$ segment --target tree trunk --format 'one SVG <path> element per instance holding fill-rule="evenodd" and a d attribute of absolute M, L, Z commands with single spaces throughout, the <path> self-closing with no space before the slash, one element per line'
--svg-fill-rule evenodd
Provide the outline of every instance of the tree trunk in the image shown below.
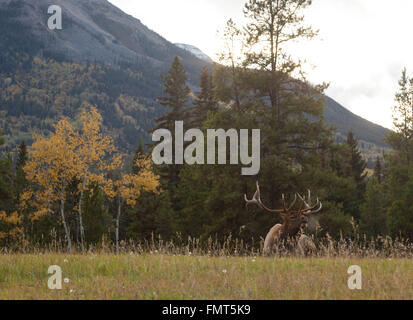
<path fill-rule="evenodd" d="M 82 202 L 84 191 L 86 184 L 86 177 L 84 177 L 82 184 L 82 186 L 80 196 L 78 209 L 79 215 L 79 224 L 80 232 L 81 244 L 82 254 L 86 253 L 85 252 L 84 241 L 84 232 L 82 214 Z"/>
<path fill-rule="evenodd" d="M 120 222 L 121 208 L 121 200 L 119 196 L 118 203 L 118 211 L 116 221 L 116 253 L 119 254 L 119 226 Z"/>
<path fill-rule="evenodd" d="M 67 225 L 65 218 L 64 207 L 64 201 L 65 203 L 64 195 L 65 183 L 63 180 L 62 187 L 60 193 L 60 206 L 61 216 L 62 222 L 64 226 L 66 237 L 67 242 L 68 246 L 68 251 L 70 252 L 72 251 L 72 247 L 70 235 L 70 231 Z"/>

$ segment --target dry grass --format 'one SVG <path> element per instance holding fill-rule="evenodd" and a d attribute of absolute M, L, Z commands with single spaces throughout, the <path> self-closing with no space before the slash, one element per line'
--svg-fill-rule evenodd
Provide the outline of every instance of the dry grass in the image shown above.
<path fill-rule="evenodd" d="M 252 242 L 248 244 L 230 238 L 222 242 L 211 240 L 202 245 L 195 239 L 187 239 L 186 243 L 177 244 L 156 239 L 146 242 L 122 242 L 121 255 L 114 255 L 113 245 L 103 240 L 98 248 L 90 246 L 86 255 L 64 253 L 64 241 L 53 241 L 47 248 L 39 246 L 29 246 L 23 243 L 13 249 L 0 249 L 0 298 L 5 299 L 201 299 L 213 300 L 217 299 L 234 300 L 243 299 L 274 300 L 293 299 L 413 299 L 413 245 L 408 241 L 379 238 L 372 240 L 362 239 L 334 241 L 328 237 L 317 242 L 317 256 L 306 258 L 295 257 L 292 251 L 279 249 L 272 258 L 261 256 L 262 244 Z M 47 288 L 48 268 L 52 265 L 59 265 L 63 271 L 63 278 L 69 278 L 69 283 L 63 283 L 63 290 L 51 290 Z M 352 264 L 362 267 L 363 290 L 350 291 L 347 284 L 349 276 L 346 271 Z"/>
<path fill-rule="evenodd" d="M 408 259 L 359 259 L 337 258 L 306 258 L 225 257 L 168 255 L 154 253 L 141 255 L 131 253 L 118 256 L 108 254 L 70 255 L 59 254 L 17 255 L 3 255 L 0 259 L 0 296 L 4 299 L 209 299 L 370 299 L 413 299 L 413 261 Z M 64 278 L 70 278 L 69 284 L 63 283 L 63 290 L 51 290 L 47 288 L 48 270 L 49 265 L 58 265 L 62 267 Z M 348 276 L 347 271 L 350 265 L 360 265 L 363 273 L 363 289 L 359 291 L 350 291 L 347 286 Z"/>

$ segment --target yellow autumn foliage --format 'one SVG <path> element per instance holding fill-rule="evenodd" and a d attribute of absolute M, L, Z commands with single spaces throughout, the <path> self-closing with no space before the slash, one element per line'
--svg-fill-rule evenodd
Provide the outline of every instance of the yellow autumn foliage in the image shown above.
<path fill-rule="evenodd" d="M 22 194 L 21 203 L 22 208 L 26 208 L 30 206 L 37 209 L 32 215 L 32 219 L 35 220 L 48 213 L 52 213 L 51 204 L 60 199 L 62 190 L 64 190 L 65 186 L 76 175 L 76 163 L 78 159 L 73 143 L 77 134 L 74 130 L 68 119 L 63 119 L 55 125 L 55 132 L 48 137 L 36 136 L 32 148 L 29 152 L 29 160 L 26 164 L 23 169 L 26 175 L 26 179 L 35 187 Z"/>
<path fill-rule="evenodd" d="M 0 240 L 9 239 L 14 240 L 20 237 L 23 233 L 23 229 L 21 226 L 23 218 L 19 213 L 15 212 L 9 215 L 4 211 L 0 211 L 0 224 L 5 224 L 8 231 L 6 232 L 0 232 Z"/>
<path fill-rule="evenodd" d="M 149 191 L 159 193 L 158 189 L 159 187 L 159 176 L 155 175 L 152 169 L 152 163 L 149 157 L 144 157 L 136 160 L 136 166 L 140 168 L 139 174 L 122 174 L 120 179 L 114 179 L 116 180 L 108 179 L 104 186 L 104 193 L 110 198 L 118 197 L 128 205 L 132 206 L 135 205 L 142 192 Z"/>
<path fill-rule="evenodd" d="M 134 205 L 143 191 L 151 191 L 158 192 L 160 178 L 153 173 L 151 159 L 147 157 L 138 159 L 136 164 L 140 169 L 139 174 L 122 174 L 119 179 L 108 178 L 107 172 L 121 171 L 124 161 L 122 154 L 114 154 L 115 148 L 112 139 L 103 135 L 101 131 L 102 123 L 102 118 L 97 109 L 85 103 L 76 127 L 67 119 L 60 120 L 55 126 L 55 132 L 48 137 L 36 136 L 32 148 L 29 152 L 29 159 L 24 168 L 27 179 L 32 187 L 21 195 L 21 209 L 36 208 L 30 215 L 32 220 L 37 220 L 45 215 L 54 213 L 57 204 L 65 200 L 66 186 L 76 178 L 79 182 L 79 189 L 81 195 L 90 183 L 94 182 L 102 186 L 107 197 L 111 199 L 117 197 L 128 205 Z M 79 213 L 81 213 L 81 196 L 79 202 Z"/>

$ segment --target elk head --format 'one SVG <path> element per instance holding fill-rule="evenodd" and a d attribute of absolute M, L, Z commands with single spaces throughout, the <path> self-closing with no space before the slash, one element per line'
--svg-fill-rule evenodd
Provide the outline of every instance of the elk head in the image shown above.
<path fill-rule="evenodd" d="M 296 236 L 302 228 L 308 224 L 310 214 L 321 212 L 322 204 L 317 197 L 316 205 L 312 205 L 311 198 L 311 192 L 309 189 L 307 198 L 297 193 L 292 203 L 287 207 L 284 194 L 282 197 L 283 208 L 275 210 L 265 206 L 261 200 L 259 183 L 257 181 L 257 189 L 251 201 L 250 201 L 245 194 L 246 207 L 247 211 L 249 205 L 257 205 L 261 209 L 273 214 L 279 214 L 283 220 L 282 226 L 280 226 L 277 238 L 292 238 Z M 297 211 L 295 208 L 298 198 L 301 200 L 301 206 Z"/>

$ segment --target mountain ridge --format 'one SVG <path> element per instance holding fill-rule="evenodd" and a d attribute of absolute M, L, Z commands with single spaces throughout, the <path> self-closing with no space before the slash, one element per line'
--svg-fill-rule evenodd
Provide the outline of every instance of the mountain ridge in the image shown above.
<path fill-rule="evenodd" d="M 179 56 L 187 70 L 190 86 L 193 91 L 198 91 L 199 76 L 204 66 L 210 64 L 185 49 L 180 48 L 142 24 L 140 20 L 124 12 L 106 0 L 53 0 L 38 0 L 34 3 L 29 0 L 0 0 L 0 9 L 3 19 L 2 41 L 4 47 L 15 40 L 15 35 L 19 37 L 22 47 L 28 46 L 28 56 L 49 58 L 62 62 L 72 62 L 71 68 L 78 68 L 76 62 L 84 66 L 81 72 L 87 73 L 88 81 L 85 88 L 80 88 L 71 82 L 78 75 L 72 70 L 67 70 L 69 79 L 63 74 L 56 74 L 40 64 L 36 68 L 35 77 L 43 77 L 50 73 L 61 82 L 69 82 L 76 90 L 53 89 L 51 93 L 32 79 L 26 83 L 29 94 L 23 90 L 21 94 L 24 102 L 19 108 L 13 93 L 17 90 L 20 74 L 8 74 L 3 70 L 5 80 L 0 81 L 3 90 L 7 91 L 1 102 L 6 108 L 7 115 L 30 121 L 34 111 L 24 104 L 36 105 L 43 115 L 41 120 L 32 121 L 31 126 L 43 127 L 60 114 L 74 116 L 84 98 L 90 103 L 99 103 L 109 132 L 116 137 L 124 135 L 143 134 L 150 128 L 154 118 L 162 114 L 163 110 L 156 99 L 162 94 L 161 74 L 166 74 L 174 57 Z M 345 135 L 351 129 L 359 140 L 377 145 L 378 149 L 386 146 L 383 140 L 389 130 L 357 116 L 331 98 L 326 96 L 325 119 L 336 127 L 339 135 Z M 63 12 L 63 30 L 50 31 L 47 27 L 47 7 L 53 4 L 61 5 Z M 56 113 L 54 108 L 61 99 L 70 100 L 65 102 L 69 109 Z M 104 65 L 101 70 L 88 70 L 89 63 L 100 63 Z M 132 141 L 125 138 L 124 147 L 129 150 L 134 147 Z M 10 135 L 20 131 L 9 126 L 5 133 Z M 26 28 L 21 32 L 13 24 L 14 20 Z M 38 48 L 32 48 L 27 44 L 29 40 L 39 44 Z M 7 64 L 10 56 L 3 56 L 1 60 Z M 29 133 L 29 126 L 25 126 L 23 133 Z M 17 65 L 21 64 L 20 57 L 16 57 Z M 114 123 L 114 115 L 118 117 L 118 123 Z M 62 90 L 62 94 L 56 94 L 55 90 Z M 87 87 L 89 83 L 93 83 L 93 88 Z M 48 104 L 42 109 L 41 103 Z M 104 78 L 99 72 L 106 73 Z M 56 69 L 61 67 L 54 65 Z"/>
<path fill-rule="evenodd" d="M 327 122 L 335 124 L 339 133 L 346 135 L 349 131 L 353 131 L 358 139 L 368 141 L 387 148 L 389 146 L 384 141 L 386 135 L 390 133 L 391 130 L 372 122 L 357 115 L 346 108 L 329 96 L 326 96 L 326 106 L 324 114 Z M 363 130 L 363 134 L 360 134 L 360 130 Z"/>
<path fill-rule="evenodd" d="M 213 60 L 206 54 L 201 50 L 193 45 L 181 43 L 175 43 L 175 45 L 181 48 L 190 52 L 200 59 L 208 63 L 213 63 Z"/>

